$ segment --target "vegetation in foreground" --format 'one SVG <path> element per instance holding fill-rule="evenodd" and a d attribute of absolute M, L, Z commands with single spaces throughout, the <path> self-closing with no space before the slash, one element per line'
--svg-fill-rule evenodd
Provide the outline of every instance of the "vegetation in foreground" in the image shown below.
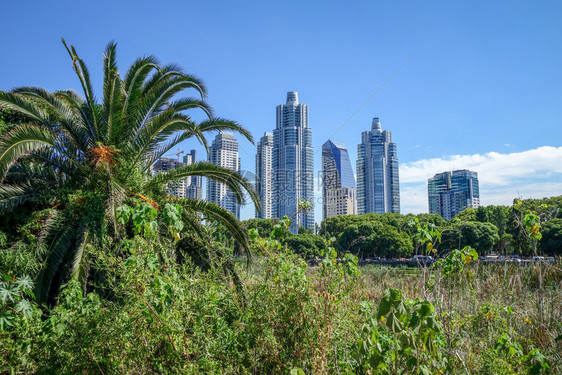
<path fill-rule="evenodd" d="M 96 260 L 94 268 L 104 276 L 93 292 L 86 293 L 77 279 L 65 284 L 55 306 L 51 308 L 39 307 L 32 299 L 32 281 L 25 277 L 5 278 L 0 287 L 2 312 L 0 318 L 0 364 L 6 373 L 222 373 L 305 373 L 424 374 L 447 373 L 520 374 L 560 373 L 562 365 L 560 337 L 562 312 L 560 263 L 550 267 L 539 263 L 524 267 L 507 263 L 500 265 L 478 263 L 473 249 L 456 251 L 438 265 L 426 270 L 401 268 L 356 267 L 357 258 L 349 253 L 338 261 L 334 248 L 328 248 L 318 267 L 312 267 L 281 244 L 277 234 L 284 232 L 280 225 L 265 240 L 252 231 L 253 249 L 261 255 L 251 267 L 242 262 L 237 268 L 243 290 L 227 280 L 220 266 L 203 271 L 190 261 L 180 263 L 165 257 L 159 245 L 141 235 L 122 241 L 119 254 L 110 254 L 102 249 L 89 249 Z M 12 265 L 11 274 L 23 274 L 33 271 L 34 263 L 27 263 L 18 252 L 2 251 L 2 274 L 7 275 L 6 265 Z"/>
<path fill-rule="evenodd" d="M 246 190 L 255 198 L 247 182 L 235 173 L 203 162 L 154 177 L 149 172 L 151 163 L 184 139 L 194 138 L 206 145 L 205 132 L 230 129 L 252 137 L 238 124 L 213 117 L 206 102 L 194 98 L 174 99 L 184 89 L 206 94 L 201 82 L 172 65 L 162 66 L 152 57 L 138 59 L 122 78 L 115 63 L 115 44 L 109 44 L 104 57 L 103 101 L 96 102 L 86 66 L 73 48 L 67 48 L 84 92 L 84 98 L 72 91 L 48 92 L 40 88 L 26 87 L 0 93 L 0 214 L 0 372 L 5 373 L 121 374 L 156 373 L 258 373 L 427 374 L 444 373 L 533 374 L 562 372 L 561 347 L 561 265 L 539 262 L 523 268 L 514 264 L 484 265 L 476 261 L 479 253 L 494 250 L 535 254 L 560 247 L 560 199 L 529 214 L 528 200 L 510 208 L 468 211 L 449 224 L 434 216 L 369 215 L 331 219 L 318 228 L 322 237 L 308 233 L 288 234 L 289 220 L 248 222 L 244 228 L 230 213 L 210 203 L 167 197 L 167 183 L 190 176 L 204 176 L 227 184 L 241 200 Z M 357 268 L 358 256 L 400 256 L 413 254 L 440 254 L 445 257 L 428 269 Z M 241 251 L 258 257 L 252 264 L 234 262 L 228 254 Z M 198 108 L 209 114 L 209 120 L 196 124 L 184 112 Z M 311 268 L 303 257 L 316 257 L 319 265 Z"/>

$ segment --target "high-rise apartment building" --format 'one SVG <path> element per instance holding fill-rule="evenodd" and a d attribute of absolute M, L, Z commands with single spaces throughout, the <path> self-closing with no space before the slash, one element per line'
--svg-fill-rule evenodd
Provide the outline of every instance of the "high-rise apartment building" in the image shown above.
<path fill-rule="evenodd" d="M 356 184 L 352 168 L 347 149 L 344 143 L 336 141 L 329 140 L 322 145 L 322 187 L 323 209 L 323 220 L 330 217 L 341 215 L 357 214 Z"/>
<path fill-rule="evenodd" d="M 200 177 L 188 177 L 168 184 L 169 195 L 185 198 L 200 199 L 202 198 L 202 185 Z M 153 174 L 166 173 L 171 170 L 180 167 L 191 164 L 196 162 L 196 150 L 192 150 L 183 158 L 183 162 L 180 162 L 179 159 L 165 158 L 161 158 L 155 162 L 152 168 Z"/>
<path fill-rule="evenodd" d="M 384 213 L 389 212 L 396 213 L 400 213 L 399 169 L 398 162 L 396 144 L 392 142 L 392 137 L 391 132 L 387 130 L 383 131 L 378 117 L 372 120 L 372 127 L 370 131 L 366 131 L 362 133 L 362 142 L 358 145 L 357 176 L 357 186 L 358 214 L 371 213 Z"/>
<path fill-rule="evenodd" d="M 290 230 L 295 234 L 301 226 L 309 230 L 314 230 L 314 212 L 302 212 L 298 211 L 298 205 L 301 200 L 308 201 L 312 206 L 314 199 L 314 166 L 311 128 L 310 130 L 308 123 L 308 105 L 299 103 L 297 92 L 288 92 L 286 104 L 277 106 L 276 111 L 276 128 L 273 133 L 273 172 L 274 176 L 273 183 L 273 217 L 281 218 L 285 216 L 293 218 Z"/>
<path fill-rule="evenodd" d="M 456 170 L 452 172 L 445 172 L 437 174 L 428 180 L 429 213 L 433 213 L 439 214 L 445 219 L 451 219 L 466 208 L 476 208 L 480 206 L 479 197 L 479 186 L 477 173 L 467 170 Z"/>
<path fill-rule="evenodd" d="M 202 176 L 191 176 L 186 179 L 188 183 L 186 189 L 186 198 L 201 200 L 202 198 Z M 196 150 L 192 150 L 182 158 L 185 165 L 195 164 L 197 160 L 196 154 Z"/>
<path fill-rule="evenodd" d="M 238 143 L 234 136 L 231 132 L 227 132 L 221 131 L 215 138 L 209 150 L 208 157 L 208 161 L 220 166 L 234 171 L 239 172 L 240 168 L 240 161 L 238 153 Z M 233 213 L 239 220 L 240 216 L 240 206 L 233 191 L 228 188 L 225 184 L 208 179 L 207 184 L 207 201 L 212 202 Z"/>
<path fill-rule="evenodd" d="M 263 137 L 261 137 L 257 145 L 256 163 L 255 170 L 255 189 L 259 196 L 261 203 L 261 212 L 256 211 L 256 218 L 269 219 L 273 217 L 273 203 L 272 199 L 273 195 L 273 171 L 272 167 L 273 159 L 273 133 L 265 132 Z"/>

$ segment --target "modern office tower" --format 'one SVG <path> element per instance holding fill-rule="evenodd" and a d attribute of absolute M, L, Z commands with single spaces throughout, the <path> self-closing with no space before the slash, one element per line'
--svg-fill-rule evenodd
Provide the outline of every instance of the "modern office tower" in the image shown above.
<path fill-rule="evenodd" d="M 435 213 L 439 214 L 445 219 L 451 219 L 466 208 L 479 208 L 479 186 L 477 173 L 467 170 L 456 170 L 452 172 L 445 172 L 437 174 L 428 180 L 429 213 Z"/>
<path fill-rule="evenodd" d="M 238 154 L 238 143 L 231 132 L 221 132 L 215 138 L 209 150 L 208 157 L 208 161 L 225 168 L 238 172 L 240 168 L 240 160 Z M 235 194 L 224 184 L 208 179 L 207 184 L 207 200 L 214 203 L 231 212 L 239 219 L 240 217 L 240 206 L 237 201 Z"/>
<path fill-rule="evenodd" d="M 355 180 L 348 153 L 344 143 L 336 141 L 329 140 L 322 145 L 322 180 L 323 214 L 323 220 L 330 217 L 341 215 L 357 214 L 356 185 Z"/>
<path fill-rule="evenodd" d="M 362 143 L 358 145 L 357 176 L 357 186 L 358 214 L 371 213 L 384 213 L 388 212 L 399 213 L 400 209 L 399 171 L 396 144 L 392 142 L 392 136 L 389 130 L 382 131 L 379 118 L 373 118 L 371 131 L 366 131 L 362 133 Z"/>
<path fill-rule="evenodd" d="M 201 200 L 202 198 L 202 176 L 191 176 L 187 178 L 186 194 L 186 198 Z M 183 157 L 183 164 L 188 165 L 195 163 L 197 161 L 196 156 L 196 150 L 191 150 L 188 154 Z"/>
<path fill-rule="evenodd" d="M 255 189 L 259 196 L 261 203 L 261 212 L 256 211 L 256 218 L 269 219 L 273 217 L 272 197 L 273 193 L 273 171 L 272 167 L 273 143 L 273 133 L 265 132 L 263 137 L 261 137 L 257 147 L 255 177 Z"/>
<path fill-rule="evenodd" d="M 302 212 L 298 210 L 298 205 L 301 200 L 308 201 L 312 206 L 314 199 L 314 168 L 312 140 L 311 130 L 308 125 L 308 105 L 299 103 L 297 92 L 287 92 L 286 105 L 278 105 L 276 109 L 276 128 L 273 133 L 274 142 L 273 147 L 273 217 L 281 218 L 285 215 L 293 219 L 290 229 L 293 233 L 297 233 L 300 225 L 309 230 L 314 230 L 314 212 Z"/>

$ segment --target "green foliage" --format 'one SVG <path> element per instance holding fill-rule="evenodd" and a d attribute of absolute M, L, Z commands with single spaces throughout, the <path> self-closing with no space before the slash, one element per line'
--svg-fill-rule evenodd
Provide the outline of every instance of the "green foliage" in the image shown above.
<path fill-rule="evenodd" d="M 450 277 L 458 275 L 464 271 L 465 265 L 469 264 L 478 259 L 478 254 L 474 248 L 473 250 L 470 246 L 466 246 L 461 250 L 452 250 L 446 258 L 440 260 L 436 263 L 436 267 L 442 267 L 443 275 L 445 277 Z"/>
<path fill-rule="evenodd" d="M 413 246 L 408 234 L 404 232 L 400 232 L 393 226 L 379 222 L 366 222 L 358 225 L 351 225 L 347 227 L 337 240 L 336 247 L 340 252 L 350 251 L 354 254 L 360 257 L 370 257 L 374 256 L 385 257 L 407 257 L 411 255 L 413 250 Z"/>
<path fill-rule="evenodd" d="M 284 242 L 289 248 L 297 254 L 300 254 L 307 258 L 311 258 L 323 255 L 323 251 L 326 246 L 326 242 L 322 236 L 315 235 L 307 233 L 302 234 L 298 234 L 287 237 Z"/>
<path fill-rule="evenodd" d="M 552 255 L 562 256 L 562 219 L 557 218 L 548 221 L 544 226 L 542 233 L 542 237 L 540 241 L 540 247 L 543 252 L 547 254 Z"/>
<path fill-rule="evenodd" d="M 396 289 L 387 289 L 379 304 L 376 316 L 376 321 L 373 317 L 363 327 L 361 336 L 352 355 L 355 362 L 355 371 L 362 374 L 367 373 L 393 374 L 400 373 L 425 374 L 435 373 L 444 370 L 447 364 L 443 356 L 444 339 L 441 333 L 442 327 L 435 314 L 435 307 L 429 302 L 425 300 L 411 300 L 404 298 L 401 291 Z"/>
<path fill-rule="evenodd" d="M 481 206 L 476 211 L 475 217 L 476 221 L 481 222 L 489 222 L 489 216 L 487 207 Z"/>
<path fill-rule="evenodd" d="M 279 223 L 279 219 L 263 219 L 256 218 L 252 219 L 246 220 L 242 222 L 248 230 L 256 229 L 259 236 L 265 238 L 269 236 L 275 225 Z"/>
<path fill-rule="evenodd" d="M 451 249 L 468 246 L 477 249 L 480 253 L 487 254 L 492 251 L 499 240 L 498 229 L 492 223 L 483 223 L 470 221 L 463 223 L 458 223 L 449 229 L 443 232 L 443 237 L 442 242 L 445 247 Z"/>
<path fill-rule="evenodd" d="M 540 232 L 541 228 L 540 217 L 532 213 L 524 215 L 522 222 L 523 226 L 529 237 L 532 241 L 538 241 L 542 238 L 542 234 Z"/>
<path fill-rule="evenodd" d="M 134 233 L 139 234 L 144 233 L 144 236 L 148 238 L 156 235 L 157 226 L 157 222 L 155 221 L 157 214 L 157 210 L 153 206 L 146 202 L 142 202 L 137 205 L 133 211 L 131 217 L 134 227 Z"/>
<path fill-rule="evenodd" d="M 38 300 L 53 302 L 59 286 L 73 276 L 78 276 L 85 285 L 90 275 L 88 248 L 98 246 L 110 236 L 116 243 L 122 236 L 121 231 L 131 216 L 133 233 L 152 238 L 157 237 L 156 206 L 163 206 L 162 219 L 167 230 L 177 240 L 181 239 L 179 233 L 187 226 L 197 235 L 203 235 L 198 212 L 209 221 L 223 223 L 227 231 L 245 250 L 249 251 L 246 233 L 237 220 L 225 210 L 211 203 L 193 200 L 171 200 L 163 193 L 167 184 L 192 176 L 201 176 L 226 184 L 241 203 L 248 192 L 259 210 L 260 203 L 249 182 L 236 173 L 208 162 L 199 162 L 152 177 L 150 169 L 155 162 L 184 140 L 193 139 L 207 146 L 205 134 L 227 129 L 238 132 L 252 142 L 252 135 L 237 123 L 215 117 L 205 100 L 180 96 L 189 91 L 204 98 L 207 90 L 199 79 L 183 72 L 175 65 L 162 66 L 153 55 L 137 59 L 122 76 L 119 71 L 116 58 L 116 43 L 112 42 L 107 45 L 103 58 L 104 73 L 101 100 L 97 103 L 87 67 L 74 48 L 63 41 L 83 90 L 83 97 L 71 90 L 53 92 L 37 87 L 19 87 L 8 92 L 0 91 L 1 122 L 0 131 L 0 214 L 7 217 L 8 227 L 26 222 L 29 217 L 21 218 L 19 212 L 39 211 L 50 208 L 50 215 L 43 223 L 37 241 L 46 247 L 45 264 L 36 282 Z M 209 119 L 199 122 L 194 121 L 185 113 L 194 109 L 202 110 Z M 122 204 L 133 196 L 141 197 L 144 202 L 130 211 Z M 16 233 L 7 233 L 10 238 Z"/>
<path fill-rule="evenodd" d="M 416 249 L 416 255 L 418 252 L 418 247 L 422 247 L 428 255 L 436 252 L 434 244 L 435 243 L 441 242 L 441 233 L 434 224 L 428 224 L 422 225 L 417 218 L 412 218 L 408 224 L 409 227 L 412 232 L 412 237 L 414 241 Z"/>
<path fill-rule="evenodd" d="M 32 303 L 28 300 L 24 298 L 27 296 L 33 298 L 33 293 L 32 291 L 33 283 L 30 277 L 23 277 L 12 281 L 0 281 L 0 331 L 7 331 L 9 326 L 14 326 L 14 320 L 19 319 L 23 319 L 24 321 L 30 318 L 33 313 Z"/>

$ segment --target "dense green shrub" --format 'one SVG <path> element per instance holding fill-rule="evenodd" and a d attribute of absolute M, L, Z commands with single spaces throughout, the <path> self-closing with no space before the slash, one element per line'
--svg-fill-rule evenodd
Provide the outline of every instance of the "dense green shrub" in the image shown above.
<path fill-rule="evenodd" d="M 407 257 L 411 256 L 413 249 L 412 241 L 407 233 L 398 231 L 394 226 L 374 221 L 376 222 L 367 222 L 356 225 L 351 225 L 345 229 L 337 241 L 337 250 L 343 252 L 350 251 L 360 257 L 371 257 L 375 256 L 382 257 Z"/>
<path fill-rule="evenodd" d="M 442 248 L 449 249 L 462 248 L 466 246 L 473 247 L 483 254 L 487 254 L 491 252 L 496 244 L 499 240 L 498 230 L 496 226 L 487 222 L 484 223 L 469 221 L 464 223 L 459 223 L 444 231 L 442 239 Z"/>
<path fill-rule="evenodd" d="M 289 236 L 283 240 L 284 242 L 294 253 L 303 255 L 306 258 L 311 258 L 321 256 L 323 251 L 326 247 L 326 243 L 325 239 L 321 236 L 306 233 L 304 234 L 298 234 Z"/>
<path fill-rule="evenodd" d="M 541 250 L 550 255 L 562 255 L 562 219 L 555 218 L 545 223 L 542 233 L 542 237 L 540 242 L 540 246 Z"/>

